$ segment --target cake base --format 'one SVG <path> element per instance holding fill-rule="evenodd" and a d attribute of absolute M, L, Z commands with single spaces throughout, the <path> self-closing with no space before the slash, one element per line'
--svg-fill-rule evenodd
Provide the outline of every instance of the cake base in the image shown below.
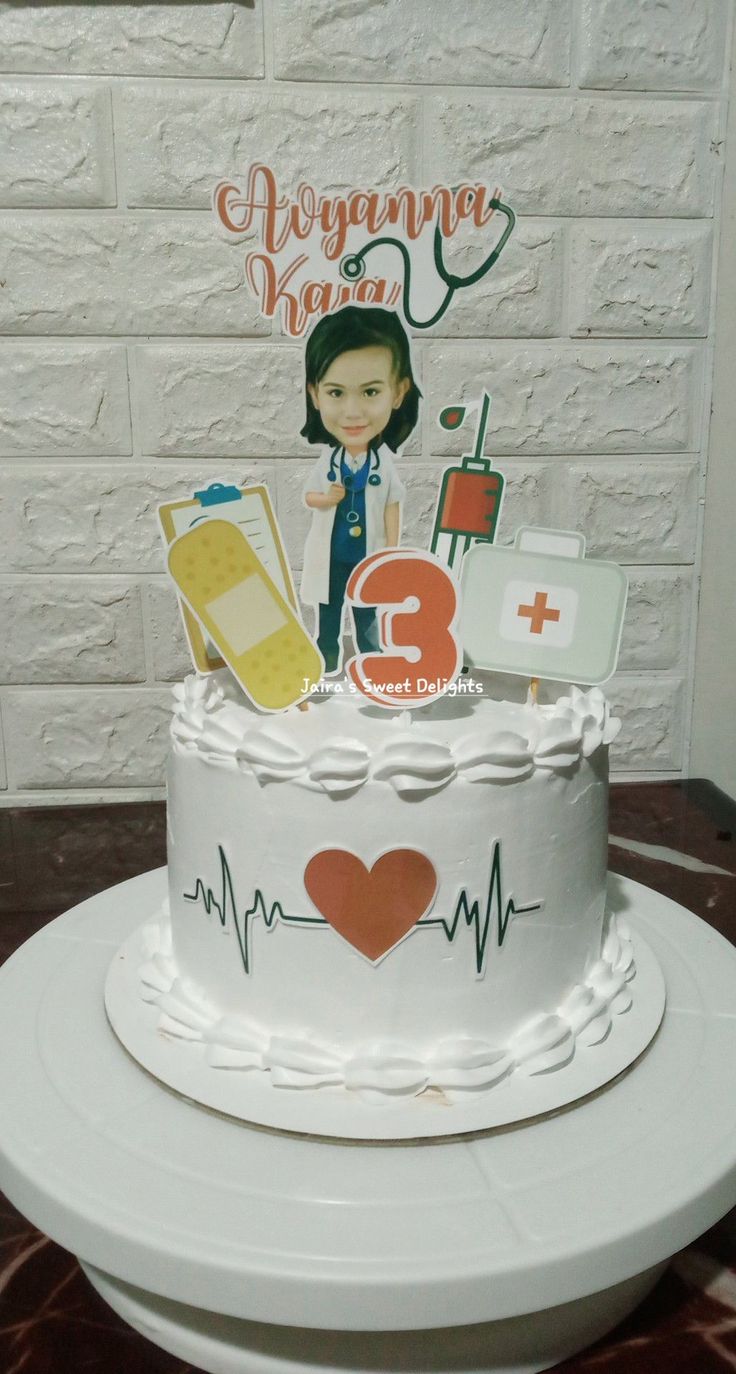
<path fill-rule="evenodd" d="M 736 1052 L 736 950 L 702 921 L 641 885 L 620 879 L 635 935 L 643 933 L 664 973 L 669 998 L 660 1031 L 631 1071 L 571 1109 L 518 1126 L 452 1141 L 367 1146 L 321 1142 L 253 1128 L 202 1109 L 163 1088 L 126 1054 L 104 1016 L 103 985 L 111 958 L 164 889 L 159 872 L 127 882 L 75 908 L 32 938 L 0 971 L 0 1037 L 14 1051 L 0 1058 L 0 1183 L 13 1203 L 52 1238 L 80 1258 L 103 1297 L 151 1340 L 215 1374 L 292 1374 L 297 1351 L 300 1374 L 417 1371 L 435 1374 L 531 1374 L 574 1352 L 623 1318 L 644 1295 L 669 1257 L 718 1220 L 736 1201 L 736 1096 L 731 1089 Z"/>
<path fill-rule="evenodd" d="M 636 969 L 630 988 L 633 1000 L 629 1011 L 613 1017 L 606 1039 L 594 1045 L 577 1044 L 571 1061 L 552 1071 L 529 1075 L 520 1069 L 489 1089 L 450 1098 L 431 1088 L 415 1096 L 370 1101 L 340 1086 L 296 1089 L 273 1086 L 268 1071 L 212 1068 L 206 1061 L 206 1045 L 160 1031 L 158 1006 L 142 999 L 139 970 L 146 960 L 145 922 L 127 939 L 111 963 L 104 991 L 109 1021 L 125 1048 L 141 1066 L 172 1090 L 211 1109 L 252 1124 L 327 1138 L 370 1140 L 418 1139 L 468 1133 L 517 1123 L 564 1107 L 598 1090 L 628 1068 L 646 1048 L 660 1026 L 665 1005 L 665 984 L 657 960 L 639 932 L 632 937 Z M 632 911 L 618 893 L 616 911 L 624 904 L 627 921 Z"/>

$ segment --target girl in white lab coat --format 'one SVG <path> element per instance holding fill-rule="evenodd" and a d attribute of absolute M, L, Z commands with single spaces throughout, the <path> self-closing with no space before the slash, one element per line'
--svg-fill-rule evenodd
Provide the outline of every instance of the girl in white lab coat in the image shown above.
<path fill-rule="evenodd" d="M 395 470 L 394 455 L 416 425 L 420 393 L 413 376 L 408 337 L 396 313 L 376 307 L 349 306 L 318 321 L 308 340 L 305 353 L 307 418 L 301 433 L 310 441 L 324 444 L 304 486 L 304 499 L 313 516 L 305 546 L 301 599 L 317 608 L 317 641 L 329 674 L 341 667 L 341 642 L 346 586 L 353 569 L 367 555 L 399 544 L 401 503 L 405 491 Z M 359 652 L 369 652 L 377 647 L 374 610 L 353 608 L 355 636 Z"/>

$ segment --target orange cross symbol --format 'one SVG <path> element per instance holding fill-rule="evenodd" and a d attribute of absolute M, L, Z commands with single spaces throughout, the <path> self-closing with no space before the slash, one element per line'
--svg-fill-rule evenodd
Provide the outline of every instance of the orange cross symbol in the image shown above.
<path fill-rule="evenodd" d="M 524 616 L 530 618 L 530 632 L 536 634 L 541 634 L 546 621 L 559 621 L 560 615 L 560 609 L 547 609 L 547 592 L 536 592 L 533 605 L 519 605 L 517 612 L 518 617 Z"/>

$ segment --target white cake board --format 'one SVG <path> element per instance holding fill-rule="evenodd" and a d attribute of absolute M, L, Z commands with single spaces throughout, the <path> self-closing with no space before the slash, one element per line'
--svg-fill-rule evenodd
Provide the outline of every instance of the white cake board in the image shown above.
<path fill-rule="evenodd" d="M 603 1042 L 590 1046 L 578 1043 L 571 1061 L 555 1070 L 530 1076 L 520 1069 L 487 1091 L 447 1097 L 439 1091 L 375 1102 L 339 1086 L 305 1090 L 274 1088 L 269 1072 L 255 1070 L 215 1069 L 207 1064 L 205 1044 L 158 1031 L 159 1007 L 143 1000 L 139 971 L 148 958 L 144 942 L 144 929 L 160 905 L 151 907 L 150 918 L 125 941 L 111 962 L 105 986 L 105 1000 L 109 1021 L 126 1049 L 145 1069 L 169 1087 L 206 1107 L 253 1124 L 326 1137 L 368 1140 L 418 1139 L 458 1134 L 498 1127 L 557 1110 L 600 1088 L 629 1067 L 645 1049 L 660 1026 L 665 1006 L 665 984 L 657 960 L 639 932 L 633 935 L 636 974 L 630 985 L 633 1003 L 627 1012 L 612 1016 L 611 1030 Z M 618 892 L 616 906 L 619 911 L 623 897 Z"/>
<path fill-rule="evenodd" d="M 668 1258 L 717 1220 L 736 1200 L 736 951 L 704 923 L 665 898 L 621 879 L 632 925 L 652 948 L 666 978 L 668 1003 L 660 1031 L 631 1070 L 576 1106 L 516 1127 L 439 1142 L 360 1145 L 297 1138 L 220 1117 L 165 1090 L 127 1055 L 106 1020 L 102 988 L 110 960 L 163 889 L 157 874 L 131 881 L 75 908 L 29 941 L 0 972 L 0 1043 L 9 1048 L 0 1061 L 0 1185 L 29 1219 L 81 1259 L 110 1303 L 161 1346 L 215 1374 L 323 1374 L 324 1370 L 527 1373 L 547 1367 L 604 1332 L 639 1300 Z"/>

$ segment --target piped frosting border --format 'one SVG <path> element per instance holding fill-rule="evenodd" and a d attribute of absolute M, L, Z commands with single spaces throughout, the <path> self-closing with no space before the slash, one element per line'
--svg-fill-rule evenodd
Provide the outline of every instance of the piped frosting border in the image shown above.
<path fill-rule="evenodd" d="M 503 1047 L 473 1038 L 445 1038 L 423 1059 L 401 1044 L 388 1041 L 373 1042 L 344 1056 L 336 1047 L 300 1038 L 272 1035 L 241 1016 L 221 1016 L 191 981 L 180 977 L 173 953 L 167 903 L 158 920 L 143 929 L 144 962 L 138 971 L 141 997 L 159 1008 L 158 1033 L 203 1046 L 207 1062 L 213 1069 L 267 1073 L 274 1087 L 295 1089 L 343 1086 L 374 1102 L 418 1095 L 429 1088 L 442 1091 L 450 1100 L 489 1090 L 517 1070 L 529 1076 L 562 1069 L 574 1056 L 577 1045 L 594 1046 L 603 1042 L 611 1031 L 614 1016 L 626 1013 L 632 1005 L 631 983 L 636 973 L 631 932 L 622 917 L 607 913 L 600 957 L 582 982 L 575 984 L 558 1007 L 528 1020 Z"/>
<path fill-rule="evenodd" d="M 173 738 L 176 749 L 197 754 L 209 763 L 237 768 L 253 775 L 261 786 L 290 780 L 308 789 L 348 795 L 372 779 L 390 784 L 398 794 L 438 792 L 459 776 L 471 783 L 510 781 L 528 776 L 536 770 L 559 771 L 569 769 L 615 739 L 621 726 L 599 688 L 584 691 L 576 687 L 552 705 L 518 707 L 519 728 L 473 729 L 449 743 L 437 741 L 422 731 L 421 721 L 404 724 L 405 712 L 393 718 L 390 738 L 373 750 L 355 736 L 336 734 L 327 742 L 305 752 L 279 723 L 252 724 L 254 717 L 232 707 L 220 682 L 212 678 L 191 676 L 174 688 Z"/>

